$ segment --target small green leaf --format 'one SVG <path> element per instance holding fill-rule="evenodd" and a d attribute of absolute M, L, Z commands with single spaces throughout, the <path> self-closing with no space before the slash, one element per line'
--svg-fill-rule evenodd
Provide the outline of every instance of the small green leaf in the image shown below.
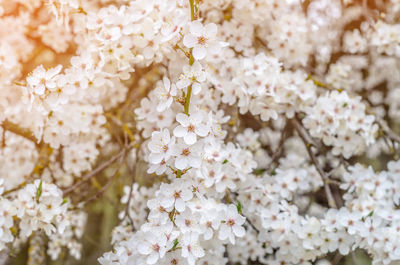
<path fill-rule="evenodd" d="M 237 209 L 238 213 L 242 214 L 242 205 L 240 201 L 238 201 L 236 207 L 237 205 Z"/>
<path fill-rule="evenodd" d="M 178 239 L 175 239 L 173 247 L 174 250 L 179 243 Z"/>
<path fill-rule="evenodd" d="M 35 195 L 37 202 L 42 194 L 42 180 L 41 180 L 38 187 L 36 193 L 36 197 Z"/>
<path fill-rule="evenodd" d="M 345 103 L 344 102 L 343 107 L 347 107 L 347 105 L 349 104 Z"/>
<path fill-rule="evenodd" d="M 63 205 L 68 202 L 68 199 L 66 198 L 64 198 L 62 204 Z"/>
<path fill-rule="evenodd" d="M 173 247 L 167 252 L 170 252 L 175 251 L 178 247 L 177 246 L 179 243 L 178 239 L 176 239 L 175 238 L 174 243 Z"/>
<path fill-rule="evenodd" d="M 254 170 L 254 174 L 257 176 L 261 176 L 265 171 L 265 169 L 259 168 Z"/>
<path fill-rule="evenodd" d="M 223 162 L 223 164 L 225 164 L 229 162 L 226 158 Z"/>

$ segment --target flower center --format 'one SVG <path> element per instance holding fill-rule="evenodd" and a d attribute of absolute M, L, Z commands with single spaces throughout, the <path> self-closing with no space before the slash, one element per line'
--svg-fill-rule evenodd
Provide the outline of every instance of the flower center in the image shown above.
<path fill-rule="evenodd" d="M 159 252 L 160 248 L 161 247 L 157 244 L 154 244 L 152 247 L 152 248 L 155 252 Z"/>
<path fill-rule="evenodd" d="M 185 156 L 189 156 L 190 155 L 190 151 L 189 148 L 186 148 L 182 150 L 182 155 Z"/>
<path fill-rule="evenodd" d="M 206 43 L 206 38 L 204 36 L 200 36 L 199 38 L 198 36 L 198 44 L 203 45 Z"/>
<path fill-rule="evenodd" d="M 174 194 L 174 198 L 180 198 L 180 192 L 175 192 Z"/>

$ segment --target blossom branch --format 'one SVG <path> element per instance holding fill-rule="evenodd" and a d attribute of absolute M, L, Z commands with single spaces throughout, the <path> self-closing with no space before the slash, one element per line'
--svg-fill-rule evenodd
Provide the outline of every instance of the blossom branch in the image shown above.
<path fill-rule="evenodd" d="M 18 125 L 11 122 L 7 120 L 6 120 L 0 125 L 3 129 L 3 130 L 12 132 L 13 133 L 23 137 L 37 144 L 39 143 L 38 139 L 34 136 L 32 132 L 27 129 L 23 128 L 22 128 Z"/>
<path fill-rule="evenodd" d="M 184 110 L 185 114 L 188 115 L 189 115 L 190 100 L 191 98 L 192 90 L 192 86 L 191 84 L 188 88 L 185 101 Z M 195 19 L 195 9 L 194 0 L 189 0 L 190 6 L 191 17 L 191 21 L 194 21 Z M 193 48 L 190 49 L 189 61 L 189 65 L 192 66 L 194 62 L 193 52 Z"/>

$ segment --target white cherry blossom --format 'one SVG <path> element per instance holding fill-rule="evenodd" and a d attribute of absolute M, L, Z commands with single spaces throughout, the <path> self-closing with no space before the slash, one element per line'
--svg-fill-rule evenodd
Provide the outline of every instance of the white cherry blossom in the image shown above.
<path fill-rule="evenodd" d="M 235 237 L 242 237 L 244 236 L 246 231 L 245 230 L 242 225 L 243 225 L 246 219 L 246 218 L 240 215 L 237 211 L 236 207 L 233 205 L 229 205 L 226 210 L 226 212 L 223 212 L 223 215 L 220 227 L 219 228 L 218 238 L 222 240 L 229 239 L 229 240 L 233 245 L 235 242 Z"/>
<path fill-rule="evenodd" d="M 189 48 L 193 48 L 193 56 L 196 60 L 200 60 L 205 58 L 207 54 L 217 54 L 221 49 L 221 44 L 215 40 L 217 32 L 217 25 L 213 23 L 210 23 L 204 26 L 199 19 L 190 23 L 189 28 L 189 34 L 185 35 L 183 41 L 184 45 Z"/>
<path fill-rule="evenodd" d="M 171 156 L 173 153 L 173 151 L 175 143 L 175 138 L 170 136 L 170 134 L 169 130 L 165 128 L 160 132 L 154 132 L 153 131 L 151 140 L 148 144 L 148 147 L 151 152 L 149 156 L 149 161 L 153 164 L 159 164 L 163 161 L 167 161 Z"/>
<path fill-rule="evenodd" d="M 197 140 L 197 136 L 204 137 L 209 133 L 210 129 L 209 125 L 205 124 L 204 117 L 203 113 L 199 112 L 195 112 L 189 116 L 185 114 L 181 113 L 177 113 L 176 120 L 180 123 L 174 130 L 174 136 L 183 138 L 185 143 L 189 145 L 195 144 Z"/>
<path fill-rule="evenodd" d="M 205 81 L 206 79 L 206 75 L 205 70 L 204 70 L 202 65 L 197 61 L 196 60 L 192 66 L 186 65 L 183 68 L 183 74 L 180 75 L 179 79 L 176 83 L 176 87 L 179 89 L 183 89 L 188 87 L 191 86 L 192 88 L 192 93 L 195 95 L 199 94 L 201 90 L 201 83 Z"/>

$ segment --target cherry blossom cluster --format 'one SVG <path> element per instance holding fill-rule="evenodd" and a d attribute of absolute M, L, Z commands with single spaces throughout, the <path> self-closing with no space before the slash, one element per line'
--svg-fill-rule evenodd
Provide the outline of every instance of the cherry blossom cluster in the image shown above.
<path fill-rule="evenodd" d="M 366 114 L 365 105 L 360 102 L 360 97 L 352 98 L 345 92 L 332 91 L 334 92 L 329 92 L 324 96 L 319 97 L 313 106 L 306 110 L 306 116 L 303 121 L 304 125 L 309 131 L 311 136 L 322 139 L 323 143 L 328 146 L 333 146 L 332 153 L 336 155 L 340 154 L 347 158 L 365 151 L 366 146 L 370 145 L 375 141 L 375 137 L 378 127 L 374 122 L 374 116 Z"/>
<path fill-rule="evenodd" d="M 59 233 L 61 235 L 68 224 L 66 218 L 68 205 L 67 201 L 63 200 L 61 190 L 57 188 L 54 184 L 49 184 L 36 179 L 33 184 L 29 184 L 8 198 L 3 196 L 1 199 L 1 229 L 2 233 L 0 249 L 5 249 L 5 243 L 13 242 L 14 238 L 13 230 L 15 233 L 18 229 L 18 236 L 25 240 L 31 235 L 33 231 L 42 230 L 49 236 Z M 1 187 L 2 193 L 4 189 Z"/>
<path fill-rule="evenodd" d="M 204 264 L 329 264 L 332 259 L 354 257 L 360 252 L 375 264 L 397 264 L 400 260 L 400 134 L 400 1 L 310 0 L 91 0 L 0 0 L 0 254 L 23 250 L 28 243 L 30 259 L 45 260 L 45 254 L 54 261 L 66 253 L 76 259 L 85 259 L 88 254 L 81 241 L 94 203 L 107 203 L 101 198 L 120 203 L 112 207 L 119 224 L 112 229 L 111 242 L 97 261 L 102 265 Z"/>

